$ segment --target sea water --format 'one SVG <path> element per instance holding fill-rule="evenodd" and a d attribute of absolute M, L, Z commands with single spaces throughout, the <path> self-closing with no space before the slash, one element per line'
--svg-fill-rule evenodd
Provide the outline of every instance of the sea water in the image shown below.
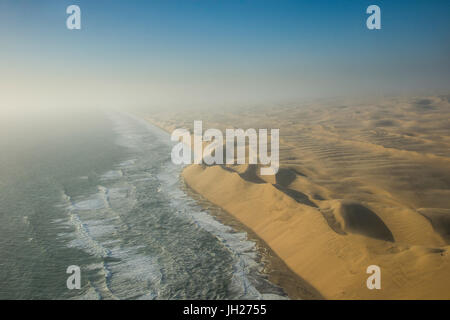
<path fill-rule="evenodd" d="M 249 299 L 284 298 L 285 294 L 280 288 L 270 283 L 262 272 L 263 267 L 259 261 L 255 243 L 249 240 L 246 233 L 237 231 L 223 224 L 186 194 L 180 176 L 182 167 L 172 164 L 170 156 L 171 144 L 169 135 L 138 117 L 122 112 L 94 112 L 88 116 L 59 118 L 47 122 L 45 126 L 30 125 L 24 130 L 4 129 L 0 133 L 0 299 Z M 66 268 L 72 264 L 81 268 L 81 289 L 68 290 Z"/>

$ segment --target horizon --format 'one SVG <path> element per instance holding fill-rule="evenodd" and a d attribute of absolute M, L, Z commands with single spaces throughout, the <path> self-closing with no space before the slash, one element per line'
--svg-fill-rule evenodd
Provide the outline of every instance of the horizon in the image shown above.
<path fill-rule="evenodd" d="M 154 1 L 145 3 L 112 1 L 46 1 L 36 2 L 6 0 L 0 4 L 0 37 L 3 43 L 0 58 L 2 69 L 1 84 L 4 90 L 0 102 L 2 110 L 30 110 L 34 108 L 141 107 L 191 107 L 195 106 L 224 107 L 237 105 L 281 103 L 307 99 L 334 97 L 425 94 L 447 94 L 450 82 L 450 21 L 446 18 L 450 2 L 430 1 L 376 1 L 381 9 L 381 30 L 368 30 L 365 26 L 369 1 L 351 1 L 340 4 L 324 1 L 310 3 L 294 1 Z M 68 30 L 66 8 L 72 4 L 81 6 L 82 30 Z"/>

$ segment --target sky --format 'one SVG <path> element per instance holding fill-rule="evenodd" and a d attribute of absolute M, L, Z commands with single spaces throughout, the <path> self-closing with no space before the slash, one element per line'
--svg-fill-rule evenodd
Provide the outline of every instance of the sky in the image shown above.
<path fill-rule="evenodd" d="M 228 105 L 278 103 L 314 98 L 390 94 L 448 94 L 450 87 L 450 1 L 442 0 L 351 1 L 225 0 L 147 0 L 97 0 L 93 1 L 61 0 L 0 0 L 0 109 L 5 110 L 29 110 L 34 108 L 131 107 L 190 107 L 198 105 L 224 107 Z M 366 26 L 366 7 L 376 3 L 381 9 L 381 30 L 368 30 Z M 81 30 L 68 30 L 66 26 L 66 8 L 74 3 L 81 8 Z"/>

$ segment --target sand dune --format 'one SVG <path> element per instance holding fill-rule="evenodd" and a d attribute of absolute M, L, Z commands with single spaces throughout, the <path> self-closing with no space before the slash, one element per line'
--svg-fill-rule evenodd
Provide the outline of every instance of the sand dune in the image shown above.
<path fill-rule="evenodd" d="M 210 112 L 206 118 L 204 114 L 155 114 L 151 120 L 167 130 L 177 127 L 192 127 L 194 119 L 201 119 L 207 128 L 280 128 L 280 160 L 281 168 L 276 176 L 259 176 L 257 165 L 200 166 L 192 165 L 184 169 L 183 176 L 188 185 L 212 202 L 220 206 L 262 238 L 289 267 L 327 298 L 337 299 L 346 298 L 370 299 L 375 298 L 402 299 L 450 299 L 450 265 L 448 252 L 450 248 L 450 107 L 449 97 L 392 98 L 371 102 L 337 101 L 258 109 L 249 109 L 218 115 Z M 382 271 L 382 290 L 369 290 L 366 286 L 366 267 L 373 264 L 380 266 Z"/>

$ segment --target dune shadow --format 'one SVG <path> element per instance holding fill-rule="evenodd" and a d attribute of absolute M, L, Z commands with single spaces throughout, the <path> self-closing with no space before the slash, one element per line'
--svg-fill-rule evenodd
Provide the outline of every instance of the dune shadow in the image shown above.
<path fill-rule="evenodd" d="M 309 197 L 305 194 L 296 190 L 290 189 L 277 184 L 273 184 L 273 186 L 295 200 L 297 202 L 306 205 L 316 208 L 317 208 L 317 205 L 309 199 Z"/>
<path fill-rule="evenodd" d="M 436 109 L 436 107 L 431 104 L 433 104 L 433 100 L 429 99 L 422 99 L 415 101 L 414 106 L 416 109 L 421 110 L 423 111 Z"/>
<path fill-rule="evenodd" d="M 284 168 L 280 168 L 276 174 L 275 176 L 276 182 L 276 184 L 281 186 L 286 187 L 292 183 L 296 178 L 297 174 L 293 169 Z"/>
<path fill-rule="evenodd" d="M 265 181 L 258 176 L 257 173 L 258 166 L 254 164 L 249 164 L 247 170 L 246 168 L 245 172 L 239 174 L 240 177 L 245 180 L 252 183 L 261 184 L 266 183 L 266 181 Z"/>
<path fill-rule="evenodd" d="M 368 208 L 358 203 L 345 203 L 347 204 L 342 204 L 341 213 L 342 216 L 345 221 L 346 229 L 350 232 L 361 234 L 370 237 L 386 241 L 394 242 L 395 241 L 392 233 L 382 220 L 378 216 L 378 215 Z"/>

